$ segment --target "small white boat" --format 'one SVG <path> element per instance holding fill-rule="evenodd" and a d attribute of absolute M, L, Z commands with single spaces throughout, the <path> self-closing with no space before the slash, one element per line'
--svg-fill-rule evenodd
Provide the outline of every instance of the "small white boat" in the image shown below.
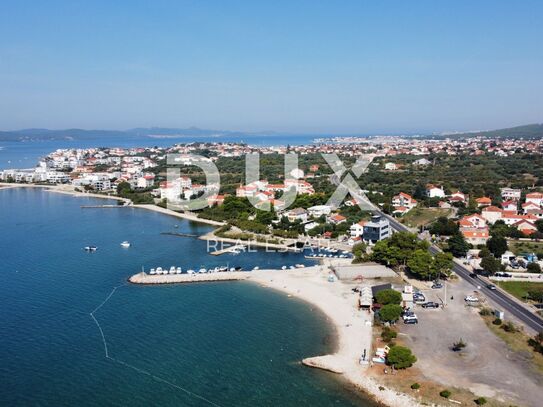
<path fill-rule="evenodd" d="M 83 249 L 86 251 L 93 252 L 97 250 L 98 248 L 95 246 L 87 246 Z"/>
<path fill-rule="evenodd" d="M 305 268 L 305 265 L 303 264 L 296 264 L 296 268 Z"/>
<path fill-rule="evenodd" d="M 256 266 L 252 269 L 256 271 L 257 270 L 259 270 L 259 266 Z"/>
<path fill-rule="evenodd" d="M 207 270 L 205 268 L 201 268 L 199 271 L 199 273 L 207 273 Z"/>
<path fill-rule="evenodd" d="M 289 266 L 290 269 L 295 269 L 295 266 L 291 266 L 293 265 Z"/>
<path fill-rule="evenodd" d="M 156 271 L 153 267 L 152 269 L 151 267 L 150 272 L 149 274 L 154 275 L 156 274 Z"/>
<path fill-rule="evenodd" d="M 287 266 L 282 266 L 281 268 L 282 270 L 286 270 L 287 268 Z"/>
<path fill-rule="evenodd" d="M 187 272 L 187 274 L 191 275 L 195 273 L 195 271 L 191 269 L 188 269 Z"/>
<path fill-rule="evenodd" d="M 176 272 L 176 274 L 181 274 L 182 272 L 182 271 L 181 267 L 177 267 Z"/>
<path fill-rule="evenodd" d="M 127 241 L 123 241 L 120 245 L 124 248 L 128 248 L 132 245 Z"/>
<path fill-rule="evenodd" d="M 230 268 L 230 270 L 228 271 L 232 272 L 236 271 L 235 268 Z"/>
<path fill-rule="evenodd" d="M 228 271 L 228 268 L 226 266 L 222 266 L 219 268 L 219 272 L 224 272 Z"/>
<path fill-rule="evenodd" d="M 176 270 L 175 266 L 171 266 L 169 272 L 169 274 L 176 274 Z"/>
<path fill-rule="evenodd" d="M 161 267 L 157 267 L 159 268 L 156 268 L 156 274 L 161 275 L 163 273 L 163 269 Z"/>

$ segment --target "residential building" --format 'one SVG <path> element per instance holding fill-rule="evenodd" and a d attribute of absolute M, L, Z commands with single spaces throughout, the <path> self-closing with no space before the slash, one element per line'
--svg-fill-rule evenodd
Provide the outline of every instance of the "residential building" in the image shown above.
<path fill-rule="evenodd" d="M 502 188 L 501 191 L 501 196 L 503 200 L 520 200 L 521 196 L 521 191 L 520 189 L 506 188 Z"/>
<path fill-rule="evenodd" d="M 543 207 L 543 193 L 537 192 L 532 192 L 534 193 L 530 193 L 526 194 L 526 203 L 531 202 L 536 204 L 540 207 Z"/>
<path fill-rule="evenodd" d="M 384 216 L 376 215 L 371 217 L 371 221 L 366 222 L 366 223 L 363 227 L 363 238 L 365 242 L 371 243 L 375 243 L 379 241 L 387 238 L 391 236 L 391 231 L 389 222 Z"/>
<path fill-rule="evenodd" d="M 430 198 L 441 198 L 445 197 L 445 193 L 442 187 L 431 184 L 426 185 L 426 195 Z"/>
<path fill-rule="evenodd" d="M 364 226 L 366 223 L 366 221 L 360 221 L 360 222 L 353 224 L 350 228 L 350 236 L 353 237 L 362 237 L 363 235 L 364 230 Z"/>

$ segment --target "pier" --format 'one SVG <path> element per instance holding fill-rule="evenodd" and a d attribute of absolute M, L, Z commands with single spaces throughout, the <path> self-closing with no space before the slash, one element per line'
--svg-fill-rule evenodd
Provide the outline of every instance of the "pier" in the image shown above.
<path fill-rule="evenodd" d="M 246 272 L 237 272 L 232 272 L 201 273 L 187 274 L 178 274 L 156 275 L 151 275 L 144 272 L 141 272 L 132 276 L 128 280 L 129 282 L 135 284 L 167 284 L 205 282 L 230 281 L 241 280 L 245 280 L 250 277 L 250 273 Z"/>
<path fill-rule="evenodd" d="M 214 256 L 218 256 L 227 253 L 232 253 L 238 251 L 245 251 L 246 247 L 245 245 L 234 245 L 236 246 L 232 246 L 218 250 L 215 251 L 211 253 L 210 254 Z"/>
<path fill-rule="evenodd" d="M 162 232 L 159 234 L 164 235 L 166 235 L 180 237 L 198 237 L 198 235 L 194 234 L 183 233 L 171 232 Z"/>

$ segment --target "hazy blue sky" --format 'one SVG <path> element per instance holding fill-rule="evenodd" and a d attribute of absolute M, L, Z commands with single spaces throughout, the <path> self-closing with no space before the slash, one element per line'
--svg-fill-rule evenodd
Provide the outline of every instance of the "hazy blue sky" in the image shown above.
<path fill-rule="evenodd" d="M 427 130 L 485 129 L 543 121 L 543 1 L 419 1 L 295 1 L 92 1 L 0 1 L 0 129 L 35 127 L 128 128 L 142 126 L 157 126 L 305 132 L 393 132 Z"/>

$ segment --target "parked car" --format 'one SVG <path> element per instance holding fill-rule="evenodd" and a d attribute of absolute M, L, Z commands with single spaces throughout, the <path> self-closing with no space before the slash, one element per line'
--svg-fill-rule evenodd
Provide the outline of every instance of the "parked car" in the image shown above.
<path fill-rule="evenodd" d="M 423 308 L 433 308 L 431 309 L 439 308 L 440 306 L 438 303 L 429 301 L 423 304 L 422 305 Z"/>
<path fill-rule="evenodd" d="M 416 313 L 415 315 L 413 312 L 408 312 L 410 313 L 402 316 L 402 317 L 404 321 L 408 319 L 417 319 Z"/>
<path fill-rule="evenodd" d="M 479 302 L 479 299 L 476 297 L 469 295 L 464 298 L 464 301 L 469 302 Z"/>
<path fill-rule="evenodd" d="M 433 289 L 439 289 L 443 288 L 443 284 L 439 282 L 434 282 L 432 286 L 430 287 Z"/>
<path fill-rule="evenodd" d="M 404 324 L 418 324 L 418 319 L 416 318 L 409 318 L 411 319 L 406 319 L 404 320 Z"/>

